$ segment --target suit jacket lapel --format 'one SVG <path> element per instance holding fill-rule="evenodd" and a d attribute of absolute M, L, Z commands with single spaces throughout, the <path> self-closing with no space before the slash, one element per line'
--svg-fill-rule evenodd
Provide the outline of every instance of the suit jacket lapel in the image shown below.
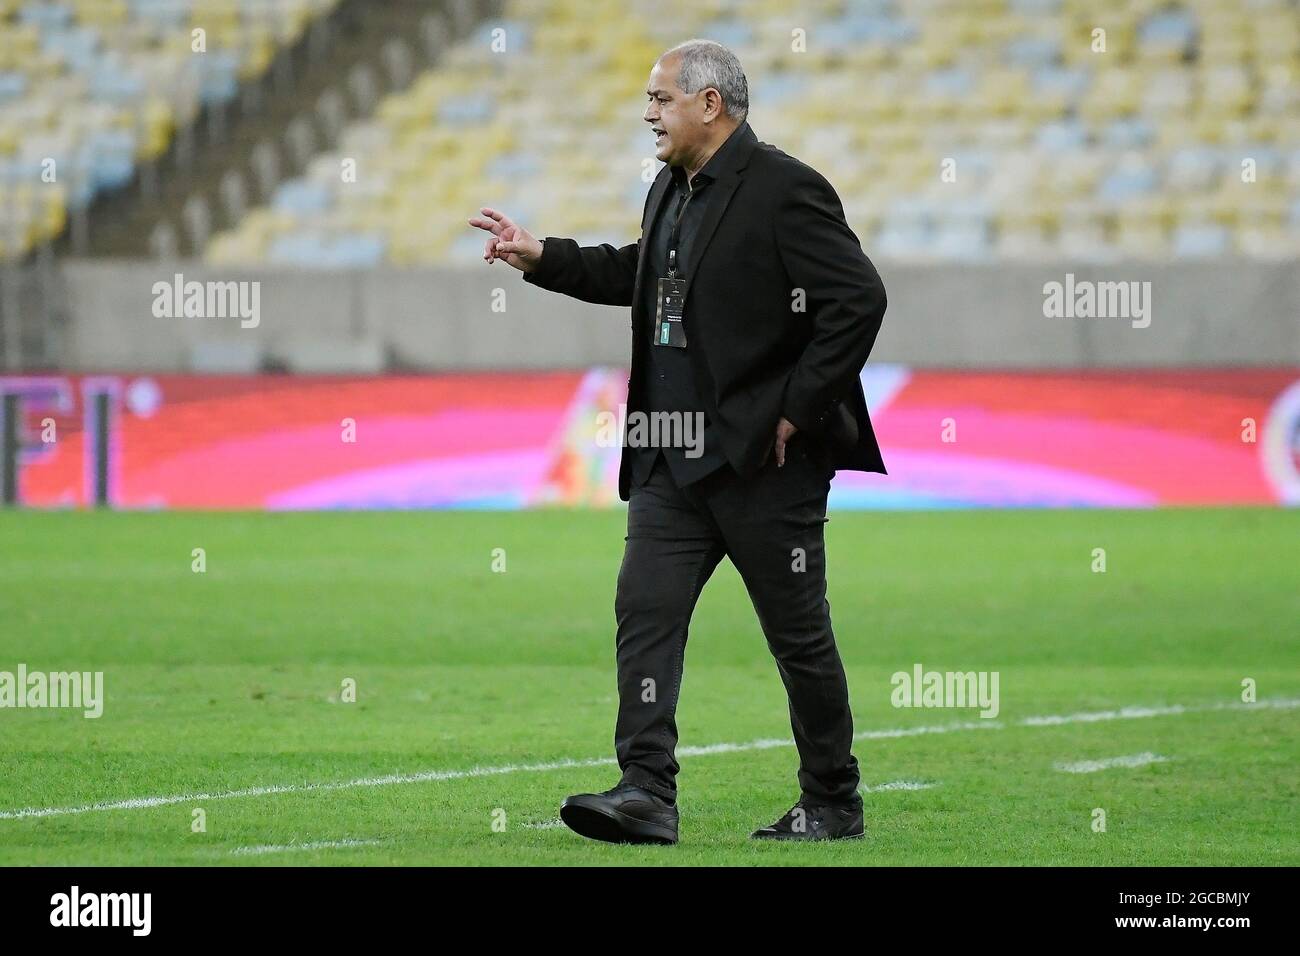
<path fill-rule="evenodd" d="M 710 191 L 717 191 L 710 199 L 698 231 L 693 240 L 690 257 L 685 270 L 685 295 L 689 295 L 690 286 L 697 271 L 698 264 L 714 233 L 741 180 L 740 176 L 735 173 L 728 173 L 706 188 Z"/>
<path fill-rule="evenodd" d="M 687 296 L 699 262 L 736 190 L 742 181 L 742 174 L 758 142 L 752 128 L 747 127 L 737 133 L 740 137 L 716 181 L 707 188 L 718 192 L 709 199 L 707 211 L 693 242 L 690 258 L 685 272 Z M 634 285 L 633 316 L 643 301 L 643 283 L 648 277 L 644 275 L 650 227 L 656 222 L 663 204 L 673 182 L 670 169 L 664 166 L 652 188 L 647 208 L 647 217 L 643 224 L 642 239 L 638 252 L 638 266 Z"/>
<path fill-rule="evenodd" d="M 742 129 L 736 131 L 737 142 L 726 144 L 731 148 L 722 158 L 722 168 L 717 171 L 715 181 L 707 188 L 711 191 L 716 190 L 716 194 L 709 198 L 707 210 L 694 239 L 685 274 L 686 281 L 685 294 L 688 298 L 693 280 L 698 271 L 699 264 L 726 210 L 743 179 L 743 174 L 758 143 L 757 137 L 747 122 Z"/>
<path fill-rule="evenodd" d="M 649 199 L 638 252 L 638 263 L 634 285 L 633 314 L 642 309 L 643 300 L 643 283 L 648 278 L 645 274 L 650 235 L 672 183 L 671 170 L 665 166 L 653 185 Z"/>

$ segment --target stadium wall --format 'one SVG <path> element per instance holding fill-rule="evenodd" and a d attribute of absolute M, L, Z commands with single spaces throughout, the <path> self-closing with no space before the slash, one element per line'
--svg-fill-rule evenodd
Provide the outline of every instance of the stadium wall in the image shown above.
<path fill-rule="evenodd" d="M 379 371 L 580 369 L 628 362 L 628 311 L 587 304 L 527 287 L 505 264 L 424 270 L 375 269 L 355 273 L 211 269 L 199 263 L 74 260 L 48 272 L 53 287 L 35 300 L 60 304 L 61 313 L 39 323 L 51 339 L 44 346 L 45 366 L 75 371 L 232 372 L 374 373 Z M 1293 262 L 1215 261 L 1196 263 L 929 265 L 878 262 L 891 302 L 872 361 L 930 368 L 1120 368 L 1300 365 L 1300 271 Z M 260 314 L 256 326 L 234 317 L 158 317 L 156 283 L 174 284 L 177 274 L 186 282 L 258 282 Z M 1081 306 L 1088 283 L 1136 283 L 1126 314 L 1108 317 L 1048 317 L 1051 283 L 1060 283 L 1062 295 Z"/>

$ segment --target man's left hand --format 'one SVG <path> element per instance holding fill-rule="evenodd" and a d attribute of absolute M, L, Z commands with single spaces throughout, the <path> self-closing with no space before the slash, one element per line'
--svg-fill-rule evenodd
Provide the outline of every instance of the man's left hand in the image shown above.
<path fill-rule="evenodd" d="M 774 449 L 778 467 L 784 467 L 786 444 L 798 430 L 796 426 L 783 416 L 777 424 Z"/>

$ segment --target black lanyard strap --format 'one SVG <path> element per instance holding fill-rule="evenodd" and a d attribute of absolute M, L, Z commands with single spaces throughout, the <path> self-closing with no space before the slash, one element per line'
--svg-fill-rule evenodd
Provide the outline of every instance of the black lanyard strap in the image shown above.
<path fill-rule="evenodd" d="M 680 200 L 675 219 L 670 232 L 668 262 L 668 274 L 670 278 L 676 277 L 676 258 L 681 218 L 687 206 L 698 190 L 692 186 L 684 199 Z"/>

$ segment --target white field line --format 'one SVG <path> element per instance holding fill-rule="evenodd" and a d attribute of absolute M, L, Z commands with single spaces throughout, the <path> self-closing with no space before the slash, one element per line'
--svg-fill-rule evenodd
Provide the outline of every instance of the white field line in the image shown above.
<path fill-rule="evenodd" d="M 865 793 L 870 793 L 896 791 L 913 791 L 933 788 L 937 784 L 933 783 L 903 780 L 899 780 L 877 785 L 860 787 L 858 792 Z"/>
<path fill-rule="evenodd" d="M 283 845 L 263 845 L 239 847 L 230 851 L 232 855 L 262 855 L 272 853 L 324 849 L 348 848 L 362 846 L 378 845 L 381 841 L 371 840 L 343 839 L 343 840 L 310 842 L 306 843 L 295 843 Z"/>
<path fill-rule="evenodd" d="M 144 809 L 162 806 L 244 797 L 255 797 L 289 793 L 324 792 L 345 789 L 465 779 L 481 777 L 616 765 L 614 757 L 571 759 L 529 764 L 512 764 L 454 770 L 434 770 L 408 774 L 397 774 L 333 782 L 260 786 L 220 792 L 141 797 L 69 807 L 20 808 L 0 811 L 0 820 L 81 814 L 102 811 Z M 1252 711 L 1300 708 L 1300 698 L 1264 699 L 1251 704 L 1233 702 L 1207 705 L 1176 705 L 1157 707 L 1126 707 L 1119 710 L 1024 718 L 1009 724 L 992 718 L 936 725 L 862 731 L 854 735 L 856 740 L 887 739 L 1011 727 L 1036 727 L 1224 711 Z M 762 750 L 794 745 L 791 739 L 766 738 L 743 743 L 729 743 L 677 748 L 679 758 Z"/>
<path fill-rule="evenodd" d="M 1090 760 L 1055 764 L 1055 769 L 1062 772 L 1079 774 L 1096 772 L 1116 767 L 1135 768 L 1155 763 L 1166 762 L 1169 758 L 1149 752 L 1144 752 L 1138 754 L 1122 756 L 1097 760 Z"/>

